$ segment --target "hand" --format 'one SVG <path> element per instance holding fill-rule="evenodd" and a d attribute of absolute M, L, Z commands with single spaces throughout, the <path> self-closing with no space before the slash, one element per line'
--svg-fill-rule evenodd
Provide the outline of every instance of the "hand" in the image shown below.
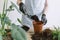
<path fill-rule="evenodd" d="M 17 4 L 19 5 L 22 1 L 23 0 L 17 0 Z"/>
<path fill-rule="evenodd" d="M 37 23 L 34 19 L 33 22 L 33 24 L 36 24 Z"/>

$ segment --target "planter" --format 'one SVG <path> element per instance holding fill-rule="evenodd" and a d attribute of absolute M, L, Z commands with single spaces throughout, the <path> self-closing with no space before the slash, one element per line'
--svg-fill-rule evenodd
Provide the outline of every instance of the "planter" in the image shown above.
<path fill-rule="evenodd" d="M 44 22 L 40 21 L 39 22 L 33 21 L 34 31 L 35 33 L 39 33 L 42 32 L 43 23 Z"/>

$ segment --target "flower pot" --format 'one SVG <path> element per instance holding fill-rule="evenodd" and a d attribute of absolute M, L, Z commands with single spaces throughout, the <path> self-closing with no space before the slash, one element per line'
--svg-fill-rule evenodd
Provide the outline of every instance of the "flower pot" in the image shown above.
<path fill-rule="evenodd" d="M 34 32 L 37 33 L 43 32 L 42 31 L 43 23 L 44 22 L 40 21 L 39 22 L 33 21 Z"/>

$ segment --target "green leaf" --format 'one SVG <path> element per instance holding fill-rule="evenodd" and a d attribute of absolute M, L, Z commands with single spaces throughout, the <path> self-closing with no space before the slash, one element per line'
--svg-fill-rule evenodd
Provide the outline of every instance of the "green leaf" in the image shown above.
<path fill-rule="evenodd" d="M 6 14 L 4 13 L 2 13 L 2 18 L 5 18 Z"/>
<path fill-rule="evenodd" d="M 3 10 L 3 15 L 4 13 L 5 7 L 6 3 L 5 5 L 5 0 L 4 1 Z"/>
<path fill-rule="evenodd" d="M 59 31 L 58 40 L 60 40 L 60 33 Z"/>
<path fill-rule="evenodd" d="M 4 20 L 5 23 L 9 25 L 11 24 L 11 20 L 7 17 L 5 17 Z"/>
<path fill-rule="evenodd" d="M 25 30 L 20 27 L 17 26 L 17 29 L 21 34 L 24 39 L 27 40 L 27 35 Z"/>
<path fill-rule="evenodd" d="M 15 5 L 12 1 L 11 3 L 13 6 L 14 7 L 15 7 L 18 12 L 21 13 L 21 12 L 16 5 L 16 3 Z"/>
<path fill-rule="evenodd" d="M 10 5 L 8 9 L 5 10 L 7 11 L 14 11 L 13 6 L 14 5 Z"/>
<path fill-rule="evenodd" d="M 21 21 L 18 17 L 17 19 L 20 24 L 21 22 Z"/>
<path fill-rule="evenodd" d="M 8 12 L 13 11 L 14 11 L 14 9 L 8 9 L 5 11 L 10 11 Z"/>
<path fill-rule="evenodd" d="M 0 14 L 0 20 L 1 18 L 1 12 Z"/>
<path fill-rule="evenodd" d="M 0 40 L 4 40 L 2 38 L 2 35 L 0 35 Z"/>
<path fill-rule="evenodd" d="M 24 40 L 22 36 L 19 32 L 18 30 L 14 29 L 15 30 L 11 30 L 12 37 L 17 40 Z"/>
<path fill-rule="evenodd" d="M 3 30 L 5 25 L 4 19 L 5 18 L 1 18 L 1 22 L 2 28 Z"/>
<path fill-rule="evenodd" d="M 8 0 L 6 0 L 6 10 L 7 8 Z M 7 10 L 6 13 L 7 15 Z"/>
<path fill-rule="evenodd" d="M 12 37 L 17 40 L 27 40 L 27 38 L 25 30 L 23 30 L 23 29 L 18 27 L 17 25 L 13 24 L 12 25 L 12 32 L 11 30 L 12 34 Z"/>

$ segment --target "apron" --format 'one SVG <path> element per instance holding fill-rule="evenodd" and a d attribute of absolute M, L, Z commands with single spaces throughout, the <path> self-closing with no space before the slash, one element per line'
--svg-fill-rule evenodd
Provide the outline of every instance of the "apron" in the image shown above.
<path fill-rule="evenodd" d="M 25 0 L 25 5 L 27 9 L 27 13 L 30 15 L 37 15 L 39 19 L 40 21 L 41 19 L 42 14 L 41 16 L 42 13 L 41 13 L 44 8 L 45 0 Z M 26 15 L 22 15 L 22 24 L 28 26 L 29 27 L 33 27 L 33 25 L 32 20 L 27 17 Z"/>

